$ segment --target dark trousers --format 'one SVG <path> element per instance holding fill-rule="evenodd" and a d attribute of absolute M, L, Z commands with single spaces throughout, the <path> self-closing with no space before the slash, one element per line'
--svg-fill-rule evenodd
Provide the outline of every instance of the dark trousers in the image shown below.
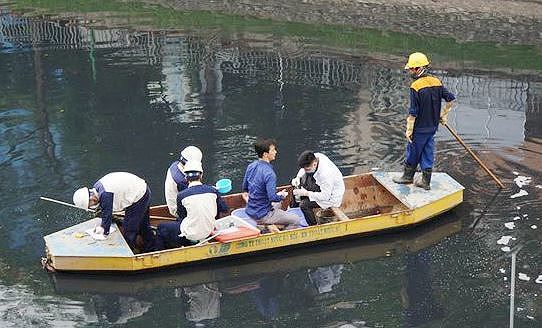
<path fill-rule="evenodd" d="M 167 222 L 158 224 L 155 246 L 156 251 L 161 250 L 180 247 L 183 246 L 190 246 L 196 244 L 196 243 L 190 240 L 185 237 L 179 237 L 180 231 L 180 226 L 181 222 L 177 221 L 178 222 Z"/>
<path fill-rule="evenodd" d="M 435 133 L 420 133 L 414 132 L 412 138 L 412 142 L 407 143 L 406 152 L 406 156 L 405 163 L 410 166 L 416 168 L 419 163 L 421 169 L 424 170 L 430 169 L 433 167 L 434 159 L 434 154 L 435 146 L 434 137 Z"/>
<path fill-rule="evenodd" d="M 305 217 L 306 221 L 308 225 L 317 225 L 317 220 L 313 210 L 320 207 L 316 202 L 312 201 L 306 196 L 302 196 L 300 199 L 299 206 Z M 313 174 L 309 174 L 305 173 L 300 179 L 300 186 L 304 188 L 309 191 L 320 192 L 320 188 L 316 182 L 314 178 Z"/>
<path fill-rule="evenodd" d="M 125 217 L 122 224 L 123 228 L 123 235 L 131 249 L 134 250 L 136 245 L 136 239 L 138 234 L 140 234 L 144 243 L 144 252 L 152 251 L 154 246 L 154 235 L 150 226 L 149 210 L 151 193 L 149 187 L 143 197 L 139 200 L 125 209 Z"/>

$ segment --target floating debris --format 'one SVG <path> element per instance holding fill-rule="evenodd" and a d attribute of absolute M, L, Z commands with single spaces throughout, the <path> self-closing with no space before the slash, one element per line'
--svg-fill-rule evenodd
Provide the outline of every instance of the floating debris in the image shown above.
<path fill-rule="evenodd" d="M 535 283 L 540 284 L 542 284 L 542 275 L 539 275 L 535 281 Z"/>
<path fill-rule="evenodd" d="M 518 279 L 526 281 L 529 281 L 530 279 L 530 278 L 527 274 L 523 273 L 519 273 L 518 275 Z"/>
<path fill-rule="evenodd" d="M 518 216 L 515 216 L 513 219 L 514 221 L 519 220 L 522 218 Z"/>
<path fill-rule="evenodd" d="M 528 193 L 528 192 L 523 189 L 521 189 L 518 193 L 511 195 L 510 198 L 514 198 L 521 197 L 529 194 Z"/>
<path fill-rule="evenodd" d="M 515 223 L 513 222 L 508 222 L 504 224 L 506 228 L 510 229 L 511 230 L 515 228 Z"/>
<path fill-rule="evenodd" d="M 505 252 L 510 252 L 511 250 L 512 249 L 508 246 L 504 246 L 506 247 L 502 247 L 501 250 Z"/>
<path fill-rule="evenodd" d="M 539 189 L 542 189 L 542 185 L 536 185 L 535 187 Z"/>
<path fill-rule="evenodd" d="M 533 320 L 536 319 L 532 316 L 526 315 L 526 319 L 527 318 L 531 320 Z"/>
<path fill-rule="evenodd" d="M 506 281 L 507 281 L 507 277 L 503 277 L 503 280 Z"/>
<path fill-rule="evenodd" d="M 515 171 L 512 172 L 512 173 L 517 176 L 518 174 L 519 176 L 519 173 Z"/>
<path fill-rule="evenodd" d="M 517 239 L 511 236 L 502 236 L 497 242 L 497 244 L 502 245 L 508 245 L 509 241 L 511 240 L 515 240 Z"/>
<path fill-rule="evenodd" d="M 528 217 L 528 214 L 524 214 L 523 217 Z"/>
<path fill-rule="evenodd" d="M 515 178 L 514 181 L 519 188 L 521 188 L 526 185 L 529 185 L 532 180 L 532 178 L 530 177 L 523 176 L 519 176 Z"/>
<path fill-rule="evenodd" d="M 499 271 L 504 274 L 506 271 L 504 268 L 500 268 Z"/>
<path fill-rule="evenodd" d="M 531 225 L 531 227 L 530 225 L 531 229 L 537 229 L 537 225 Z"/>

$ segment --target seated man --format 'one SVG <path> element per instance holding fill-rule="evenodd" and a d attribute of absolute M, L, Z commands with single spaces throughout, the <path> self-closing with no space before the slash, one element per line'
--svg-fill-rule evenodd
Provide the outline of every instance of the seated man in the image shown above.
<path fill-rule="evenodd" d="M 156 242 L 156 250 L 160 250 L 193 245 L 210 236 L 215 228 L 215 220 L 218 216 L 219 212 L 227 212 L 228 208 L 218 192 L 214 187 L 202 184 L 201 182 L 203 171 L 201 163 L 197 161 L 188 161 L 184 167 L 186 177 L 189 183 L 187 188 L 179 192 L 177 198 L 177 206 L 178 222 L 172 222 L 162 223 L 158 225 Z"/>
<path fill-rule="evenodd" d="M 326 156 L 321 153 L 314 153 L 310 151 L 305 151 L 298 157 L 298 164 L 300 169 L 296 177 L 292 180 L 292 184 L 296 189 L 293 190 L 293 194 L 301 199 L 299 203 L 301 209 L 305 216 L 306 220 L 309 225 L 315 225 L 317 222 L 313 209 L 318 208 L 326 209 L 334 207 L 340 207 L 342 202 L 343 196 L 345 191 L 345 187 L 342 174 L 335 164 Z"/>
<path fill-rule="evenodd" d="M 300 218 L 294 214 L 288 213 L 280 208 L 281 201 L 285 199 L 287 195 L 287 191 L 276 192 L 276 175 L 270 162 L 274 160 L 277 153 L 275 140 L 261 139 L 256 142 L 254 146 L 258 159 L 248 165 L 244 178 L 242 188 L 243 192 L 243 197 L 247 203 L 246 214 L 256 221 L 258 224 L 271 225 L 278 224 L 287 225 L 287 229 L 299 227 L 300 222 Z"/>
<path fill-rule="evenodd" d="M 165 189 L 165 198 L 170 214 L 176 217 L 177 215 L 177 194 L 188 187 L 188 182 L 184 170 L 184 165 L 189 161 L 195 161 L 202 162 L 202 153 L 200 149 L 194 146 L 188 146 L 181 151 L 179 160 L 173 162 L 167 170 L 166 177 L 164 185 Z"/>
<path fill-rule="evenodd" d="M 144 242 L 144 251 L 152 251 L 154 242 L 154 236 L 151 229 L 149 216 L 150 196 L 150 191 L 145 181 L 133 174 L 125 172 L 114 172 L 106 175 L 100 179 L 94 184 L 92 189 L 85 187 L 78 189 L 73 196 L 73 201 L 76 206 L 84 209 L 100 207 L 102 215 L 101 225 L 95 228 L 95 232 L 108 236 L 112 220 L 112 213 L 125 210 L 125 216 L 122 224 L 123 228 L 123 235 L 131 249 L 135 250 L 137 234 L 141 234 Z"/>

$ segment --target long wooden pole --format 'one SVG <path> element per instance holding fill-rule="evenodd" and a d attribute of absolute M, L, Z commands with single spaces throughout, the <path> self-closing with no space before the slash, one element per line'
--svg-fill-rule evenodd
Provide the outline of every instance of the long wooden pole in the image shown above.
<path fill-rule="evenodd" d="M 87 209 L 81 208 L 73 204 L 68 203 L 54 199 L 45 197 L 40 197 L 41 200 L 52 202 L 66 206 L 79 209 L 84 210 L 88 212 L 95 212 L 95 211 L 91 209 Z"/>
<path fill-rule="evenodd" d="M 467 151 L 480 166 L 489 174 L 502 190 L 504 187 L 503 183 L 502 183 L 498 177 L 494 175 L 490 169 L 484 164 L 470 148 L 460 137 L 447 123 L 442 124 L 445 126 L 456 139 Z"/>

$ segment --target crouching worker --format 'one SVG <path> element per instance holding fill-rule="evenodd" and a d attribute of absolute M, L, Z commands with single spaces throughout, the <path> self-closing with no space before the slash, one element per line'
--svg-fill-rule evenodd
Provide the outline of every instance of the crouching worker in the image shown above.
<path fill-rule="evenodd" d="M 193 245 L 210 236 L 215 227 L 215 221 L 218 217 L 220 212 L 224 213 L 228 211 L 228 208 L 218 192 L 214 187 L 202 184 L 201 180 L 203 172 L 202 166 L 199 161 L 188 161 L 184 167 L 186 178 L 188 182 L 188 187 L 177 194 L 177 210 L 178 218 L 176 222 L 172 222 L 162 223 L 158 225 L 156 242 L 156 250 L 161 250 Z"/>
<path fill-rule="evenodd" d="M 150 226 L 149 211 L 151 192 L 144 180 L 133 174 L 125 172 L 113 172 L 104 176 L 95 183 L 91 189 L 84 187 L 77 190 L 73 196 L 73 201 L 76 206 L 85 209 L 100 207 L 102 219 L 100 226 L 95 227 L 95 232 L 100 234 L 109 235 L 113 212 L 121 211 L 125 210 L 125 216 L 122 225 L 123 227 L 122 232 L 124 237 L 131 249 L 135 252 L 137 235 L 140 234 L 144 242 L 143 251 L 153 251 L 154 237 Z"/>
<path fill-rule="evenodd" d="M 300 169 L 297 175 L 292 181 L 294 188 L 293 193 L 296 197 L 300 197 L 299 205 L 309 225 L 316 225 L 317 221 L 314 212 L 314 208 L 328 209 L 334 207 L 340 207 L 342 202 L 343 196 L 345 191 L 345 187 L 342 174 L 335 164 L 326 156 L 321 153 L 314 153 L 311 151 L 305 151 L 298 157 L 298 164 Z"/>

